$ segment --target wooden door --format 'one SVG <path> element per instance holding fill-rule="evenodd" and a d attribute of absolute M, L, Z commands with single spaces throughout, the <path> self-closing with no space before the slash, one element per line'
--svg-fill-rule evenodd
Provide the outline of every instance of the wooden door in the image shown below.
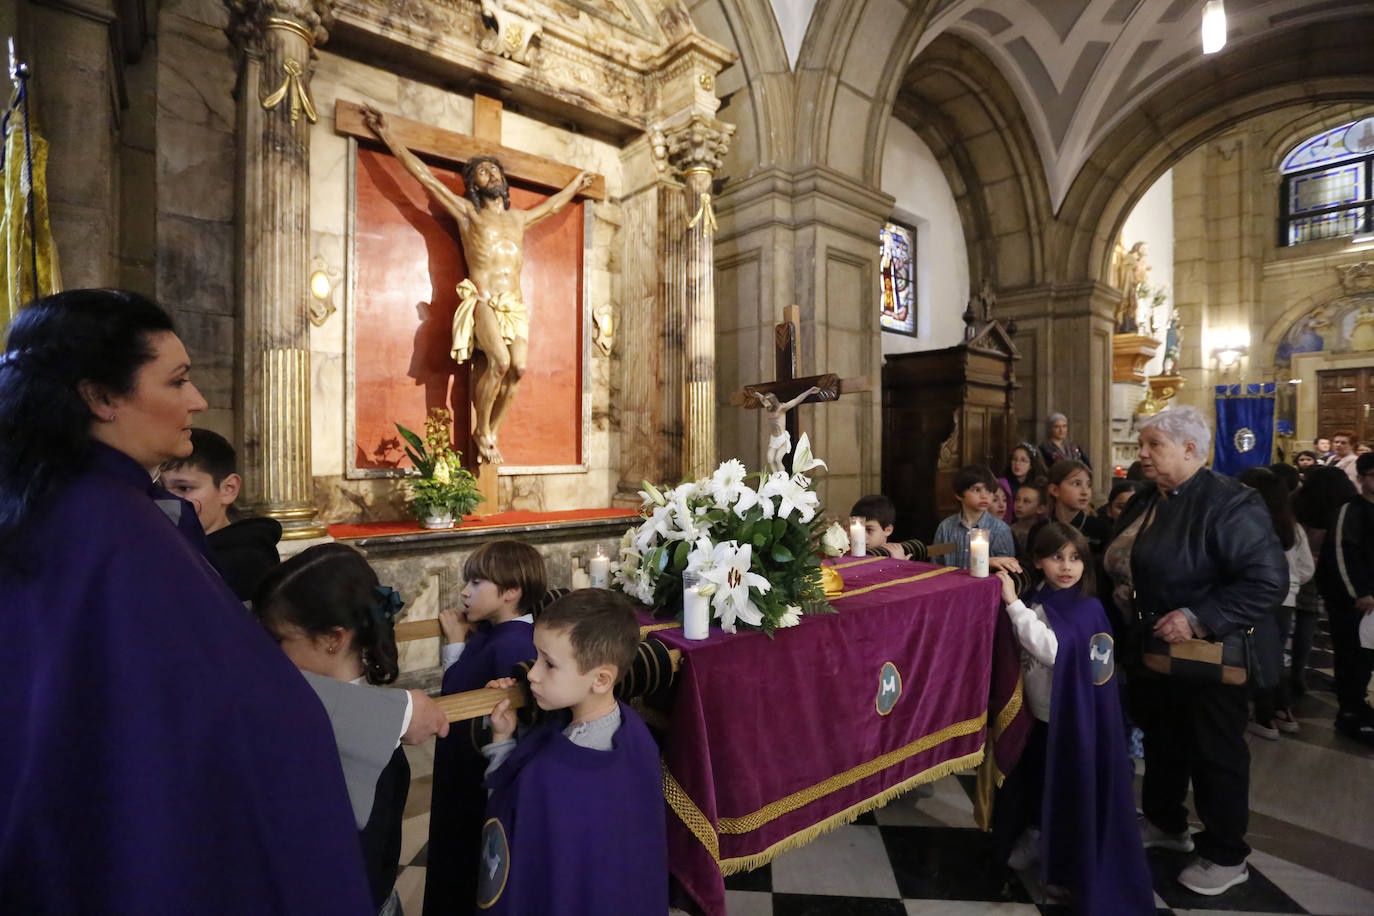
<path fill-rule="evenodd" d="M 1355 433 L 1358 442 L 1369 443 L 1374 435 L 1374 366 L 1345 369 L 1323 370 L 1317 373 L 1318 389 L 1318 435 L 1329 437 L 1338 430 L 1349 430 Z"/>

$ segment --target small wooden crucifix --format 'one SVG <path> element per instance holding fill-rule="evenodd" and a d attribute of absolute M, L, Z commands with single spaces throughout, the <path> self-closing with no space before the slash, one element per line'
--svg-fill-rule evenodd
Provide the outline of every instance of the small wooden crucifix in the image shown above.
<path fill-rule="evenodd" d="M 732 402 L 748 409 L 761 408 L 764 403 L 763 395 L 772 395 L 780 405 L 800 398 L 796 405 L 836 401 L 844 394 L 853 394 L 872 390 L 871 383 L 867 376 L 843 379 L 833 374 L 797 377 L 799 355 L 800 309 L 796 304 L 784 308 L 784 320 L 775 326 L 775 370 L 777 377 L 774 381 L 747 385 L 732 397 Z M 801 434 L 798 414 L 792 409 L 785 413 L 786 431 L 790 440 L 784 463 L 787 468 L 791 469 L 792 453 Z"/>

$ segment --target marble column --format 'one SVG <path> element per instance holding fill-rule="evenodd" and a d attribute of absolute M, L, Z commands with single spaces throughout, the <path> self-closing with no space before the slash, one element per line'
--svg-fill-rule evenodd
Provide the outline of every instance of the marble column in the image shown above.
<path fill-rule="evenodd" d="M 232 14 L 228 33 L 243 54 L 237 92 L 237 243 L 239 324 L 236 418 L 245 509 L 279 519 L 289 540 L 327 535 L 327 527 L 316 519 L 312 495 L 307 247 L 309 236 L 309 132 L 316 115 L 309 87 L 312 49 L 328 21 L 333 0 L 226 0 Z"/>
<path fill-rule="evenodd" d="M 715 338 L 714 240 L 717 229 L 712 190 L 713 177 L 725 156 L 735 126 L 695 113 L 684 124 L 664 132 L 668 159 L 683 181 L 687 221 L 682 227 L 666 227 L 669 239 L 678 239 L 677 257 L 671 260 L 670 295 L 668 305 L 670 333 L 681 334 L 669 342 L 670 363 L 668 379 L 681 379 L 680 401 L 683 430 L 683 476 L 688 480 L 710 475 L 716 467 Z"/>

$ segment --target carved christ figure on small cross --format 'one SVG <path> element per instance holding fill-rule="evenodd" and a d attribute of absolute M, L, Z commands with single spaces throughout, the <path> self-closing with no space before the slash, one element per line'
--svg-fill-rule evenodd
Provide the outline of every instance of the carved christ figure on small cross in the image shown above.
<path fill-rule="evenodd" d="M 785 403 L 780 403 L 776 395 L 766 392 L 751 392 L 764 411 L 769 422 L 770 433 L 765 456 L 764 466 L 766 471 L 770 473 L 786 470 L 784 460 L 791 449 L 791 436 L 786 428 L 785 417 L 786 413 L 800 404 L 809 397 L 820 392 L 820 388 L 812 386 Z"/>
<path fill-rule="evenodd" d="M 417 156 L 390 135 L 385 116 L 370 105 L 363 108 L 363 120 L 406 169 L 455 220 L 470 276 L 458 285 L 460 303 L 454 317 L 451 356 L 461 364 L 480 350 L 483 360 L 473 362 L 478 370 L 473 396 L 475 417 L 474 434 L 479 460 L 496 465 L 503 461 L 496 441 L 499 427 L 518 389 L 526 364 L 529 340 L 528 317 L 520 286 L 525 230 L 559 211 L 592 182 L 594 177 L 584 169 L 568 185 L 539 204 L 526 210 L 511 209 L 508 186 L 499 160 L 489 156 L 472 157 L 463 167 L 464 196 L 459 196 L 441 182 Z"/>

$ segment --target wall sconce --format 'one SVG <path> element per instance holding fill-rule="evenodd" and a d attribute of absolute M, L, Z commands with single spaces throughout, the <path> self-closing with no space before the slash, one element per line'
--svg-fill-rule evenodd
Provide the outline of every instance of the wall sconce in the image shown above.
<path fill-rule="evenodd" d="M 314 326 L 321 327 L 332 313 L 337 310 L 333 300 L 333 293 L 339 282 L 340 272 L 336 269 L 330 267 L 322 256 L 317 255 L 312 258 L 308 286 L 311 297 L 309 304 L 309 319 Z"/>
<path fill-rule="evenodd" d="M 1214 335 L 1210 351 L 1221 372 L 1229 372 L 1238 366 L 1241 360 L 1248 354 L 1249 334 L 1247 330 L 1238 328 L 1220 330 Z"/>

